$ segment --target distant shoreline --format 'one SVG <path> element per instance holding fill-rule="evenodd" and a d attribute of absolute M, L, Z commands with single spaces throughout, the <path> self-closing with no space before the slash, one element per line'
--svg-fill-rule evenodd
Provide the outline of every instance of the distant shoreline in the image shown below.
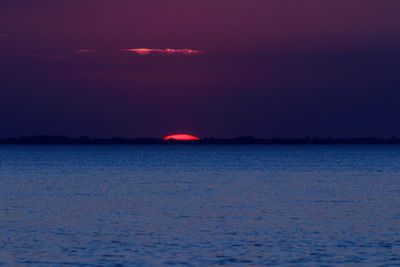
<path fill-rule="evenodd" d="M 153 144 L 161 145 L 164 144 L 180 144 L 203 145 L 211 145 L 215 144 L 222 145 L 248 145 L 252 144 L 257 145 L 291 145 L 302 144 L 317 145 L 322 144 L 327 145 L 344 144 L 348 145 L 367 144 L 400 144 L 400 138 L 393 137 L 388 139 L 374 138 L 313 138 L 309 137 L 303 138 L 292 138 L 288 139 L 280 138 L 275 138 L 263 139 L 251 137 L 223 138 L 205 138 L 200 140 L 190 141 L 165 140 L 156 138 L 120 138 L 98 139 L 86 137 L 75 138 L 71 138 L 63 136 L 29 136 L 31 137 L 0 138 L 0 145 L 130 145 Z"/>

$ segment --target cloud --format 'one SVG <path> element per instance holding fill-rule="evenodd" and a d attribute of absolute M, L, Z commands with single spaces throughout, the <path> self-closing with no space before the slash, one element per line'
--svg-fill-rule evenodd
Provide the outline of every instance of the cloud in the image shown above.
<path fill-rule="evenodd" d="M 80 50 L 76 50 L 75 52 L 80 54 L 91 53 L 95 51 L 92 49 L 78 49 Z"/>
<path fill-rule="evenodd" d="M 141 48 L 138 48 L 134 49 L 124 49 L 121 51 L 127 52 L 131 52 L 136 53 L 140 55 L 149 55 L 154 53 L 157 54 L 171 54 L 186 55 L 190 55 L 199 54 L 203 52 L 204 51 L 189 49 L 173 49 L 169 48 L 163 49 L 157 49 Z"/>
<path fill-rule="evenodd" d="M 4 34 L 0 33 L 0 38 L 7 37 L 8 35 L 9 34 Z"/>

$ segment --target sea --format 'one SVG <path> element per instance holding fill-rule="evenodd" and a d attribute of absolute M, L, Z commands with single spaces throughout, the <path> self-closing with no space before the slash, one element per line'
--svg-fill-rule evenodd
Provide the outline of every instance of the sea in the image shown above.
<path fill-rule="evenodd" d="M 221 266 L 400 266 L 400 146 L 391 145 L 182 145 L 0 145 L 0 266 Z"/>

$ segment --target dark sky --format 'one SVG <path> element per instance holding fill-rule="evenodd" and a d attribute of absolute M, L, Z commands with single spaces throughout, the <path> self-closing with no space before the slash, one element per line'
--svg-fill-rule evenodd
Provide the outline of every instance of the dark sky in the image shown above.
<path fill-rule="evenodd" d="M 400 0 L 197 0 L 0 0 L 0 137 L 28 135 L 56 135 L 104 137 L 160 137 L 170 134 L 184 132 L 199 136 L 229 137 L 251 135 L 258 137 L 296 137 L 311 136 L 328 137 L 400 136 Z M 125 50 L 139 48 L 158 49 L 141 54 Z"/>

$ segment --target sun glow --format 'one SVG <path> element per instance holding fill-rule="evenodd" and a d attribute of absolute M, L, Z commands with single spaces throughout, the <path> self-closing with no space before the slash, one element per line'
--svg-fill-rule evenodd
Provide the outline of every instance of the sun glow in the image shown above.
<path fill-rule="evenodd" d="M 173 140 L 186 141 L 201 140 L 197 137 L 192 135 L 184 134 L 174 134 L 176 135 L 171 135 L 164 137 L 164 140 Z"/>

